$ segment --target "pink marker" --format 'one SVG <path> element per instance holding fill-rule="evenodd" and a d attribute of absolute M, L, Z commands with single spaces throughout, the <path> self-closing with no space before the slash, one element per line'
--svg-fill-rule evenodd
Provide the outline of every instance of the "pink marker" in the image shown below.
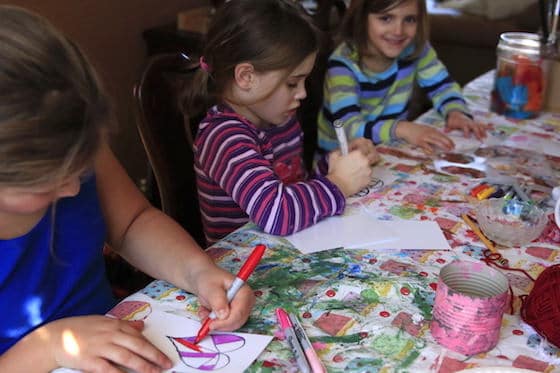
<path fill-rule="evenodd" d="M 313 373 L 325 373 L 326 369 L 322 363 L 307 336 L 303 327 L 297 317 L 293 314 L 289 314 L 289 317 L 297 337 L 307 358 L 307 360 Z"/>
<path fill-rule="evenodd" d="M 277 318 L 281 328 L 284 333 L 285 339 L 294 355 L 297 364 L 299 368 L 299 372 L 304 373 L 311 373 L 311 369 L 306 357 L 298 340 L 295 331 L 288 315 L 286 311 L 281 308 L 277 308 L 276 311 Z"/>

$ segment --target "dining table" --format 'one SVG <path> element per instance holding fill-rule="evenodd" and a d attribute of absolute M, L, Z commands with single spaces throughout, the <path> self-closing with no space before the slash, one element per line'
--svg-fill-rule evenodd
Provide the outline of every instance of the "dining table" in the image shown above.
<path fill-rule="evenodd" d="M 298 366 L 290 348 L 278 327 L 275 310 L 280 307 L 297 316 L 327 372 L 429 372 L 448 373 L 471 369 L 481 372 L 508 372 L 523 369 L 549 373 L 560 372 L 560 349 L 547 341 L 520 318 L 520 308 L 541 272 L 552 265 L 560 263 L 560 232 L 553 219 L 551 189 L 560 183 L 560 113 L 541 112 L 538 117 L 522 120 L 507 118 L 489 110 L 495 71 L 489 71 L 465 85 L 463 92 L 475 120 L 488 125 L 488 137 L 482 141 L 453 132 L 449 134 L 455 143 L 454 151 L 429 155 L 406 143 L 398 142 L 376 146 L 382 159 L 373 167 L 373 182 L 369 187 L 347 200 L 344 216 L 367 213 L 371 218 L 386 221 L 431 221 L 437 223 L 449 247 L 417 250 L 396 248 L 340 247 L 308 253 L 302 252 L 286 238 L 267 234 L 250 222 L 205 250 L 217 264 L 233 273 L 237 272 L 255 246 L 261 244 L 268 248 L 248 282 L 256 298 L 256 303 L 247 322 L 238 332 L 274 336 L 246 372 L 298 372 Z M 453 351 L 437 343 L 429 330 L 440 269 L 455 260 L 479 261 L 502 273 L 509 280 L 510 298 L 503 316 L 498 344 L 489 351 L 469 356 Z M 496 171 L 502 176 L 515 179 L 535 202 L 548 213 L 548 222 L 542 234 L 529 244 L 517 247 L 496 246 L 497 255 L 490 255 L 487 247 L 476 233 L 462 218 L 463 214 L 472 215 L 479 200 L 469 192 Z M 195 296 L 161 280 L 155 280 L 120 304 L 139 295 L 151 299 L 151 307 L 172 308 L 197 321 L 199 303 Z M 443 129 L 445 120 L 431 108 L 415 120 L 420 123 Z M 135 310 L 119 316 L 130 319 L 139 313 Z M 467 162 L 475 158 L 485 160 L 469 167 Z"/>

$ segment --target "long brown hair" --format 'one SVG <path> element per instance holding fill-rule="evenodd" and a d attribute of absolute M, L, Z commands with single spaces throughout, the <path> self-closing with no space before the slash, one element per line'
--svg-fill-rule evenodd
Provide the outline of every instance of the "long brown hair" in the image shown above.
<path fill-rule="evenodd" d="M 2 5 L 0 9 L 0 186 L 25 186 L 56 181 L 90 165 L 100 144 L 103 128 L 107 123 L 110 113 L 108 101 L 91 66 L 79 49 L 45 19 L 22 8 Z"/>
<path fill-rule="evenodd" d="M 368 16 L 372 13 L 383 13 L 411 0 L 352 0 L 341 23 L 338 35 L 338 42 L 346 42 L 357 50 L 361 59 L 367 51 L 368 35 Z M 414 42 L 415 49 L 409 58 L 416 58 L 421 52 L 429 38 L 429 34 L 428 19 L 425 0 L 415 0 L 418 7 L 418 27 Z"/>
<path fill-rule="evenodd" d="M 259 73 L 276 70 L 291 70 L 299 65 L 305 58 L 318 50 L 320 41 L 320 34 L 300 6 L 289 0 L 235 0 L 223 4 L 212 18 L 206 38 L 202 55 L 206 66 L 198 72 L 190 88 L 184 95 L 184 103 L 187 108 L 197 108 L 202 103 L 212 102 L 220 99 L 223 92 L 233 79 L 235 66 L 243 62 L 250 62 Z"/>

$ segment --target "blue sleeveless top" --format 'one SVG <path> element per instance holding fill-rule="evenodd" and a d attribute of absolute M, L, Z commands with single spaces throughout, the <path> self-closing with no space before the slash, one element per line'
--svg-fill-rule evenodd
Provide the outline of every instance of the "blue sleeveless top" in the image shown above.
<path fill-rule="evenodd" d="M 106 235 L 106 229 L 99 203 L 94 176 L 82 183 L 78 196 L 60 199 L 56 204 L 53 224 L 52 205 L 34 228 L 24 236 L 7 240 L 0 240 L 0 308 L 2 315 L 0 319 L 0 355 L 25 335 L 41 325 L 63 317 L 106 313 L 115 303 L 106 275 L 102 251 Z"/>

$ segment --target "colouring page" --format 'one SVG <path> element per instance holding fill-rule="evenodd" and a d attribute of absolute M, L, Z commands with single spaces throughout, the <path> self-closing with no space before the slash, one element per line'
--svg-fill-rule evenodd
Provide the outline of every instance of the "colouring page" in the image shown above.
<path fill-rule="evenodd" d="M 145 328 L 143 333 L 148 339 L 174 362 L 174 366 L 169 372 L 181 373 L 185 372 L 244 372 L 270 342 L 274 337 L 270 336 L 242 333 L 223 333 L 213 332 L 198 344 L 202 352 L 195 351 L 188 347 L 186 342 L 193 342 L 200 327 L 200 323 L 186 317 L 182 317 L 156 309 L 145 322 Z"/>
<path fill-rule="evenodd" d="M 186 316 L 179 316 L 176 309 L 160 307 L 155 304 L 139 300 L 147 297 L 135 295 L 115 307 L 108 315 L 130 320 L 143 320 L 145 325 L 143 333 L 147 339 L 171 359 L 174 364 L 172 369 L 165 371 L 170 373 L 211 372 L 225 372 L 229 373 L 244 372 L 250 365 L 263 351 L 273 338 L 272 336 L 231 332 L 212 332 L 197 345 L 203 352 L 195 351 L 187 346 L 193 342 L 201 325 L 199 321 L 193 320 Z M 58 368 L 50 373 L 81 373 L 76 370 L 64 368 Z"/>

